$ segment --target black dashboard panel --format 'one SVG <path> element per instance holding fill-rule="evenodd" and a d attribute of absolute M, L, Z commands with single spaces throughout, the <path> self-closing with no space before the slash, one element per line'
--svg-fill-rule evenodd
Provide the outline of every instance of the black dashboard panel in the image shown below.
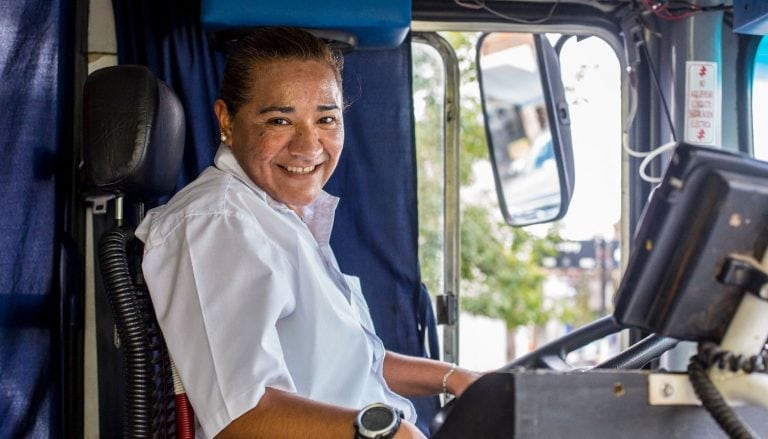
<path fill-rule="evenodd" d="M 617 293 L 614 316 L 620 324 L 638 328 L 685 340 L 720 340 L 744 292 L 744 287 L 722 284 L 717 279 L 731 255 L 761 260 L 768 244 L 768 163 L 716 149 L 679 144 L 660 186 L 656 188 L 644 212 L 634 240 L 627 268 Z"/>

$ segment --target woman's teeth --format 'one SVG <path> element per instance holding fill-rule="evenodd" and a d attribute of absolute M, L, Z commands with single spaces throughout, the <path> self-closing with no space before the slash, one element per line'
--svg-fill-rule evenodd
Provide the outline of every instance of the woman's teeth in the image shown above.
<path fill-rule="evenodd" d="M 293 173 L 302 174 L 306 174 L 311 172 L 316 168 L 316 164 L 312 166 L 306 167 L 300 167 L 286 166 L 285 169 L 290 172 Z"/>

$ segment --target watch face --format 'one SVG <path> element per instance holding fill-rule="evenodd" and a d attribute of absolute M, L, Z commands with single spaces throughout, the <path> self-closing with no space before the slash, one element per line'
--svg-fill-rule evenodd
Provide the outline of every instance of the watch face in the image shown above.
<path fill-rule="evenodd" d="M 371 407 L 363 412 L 360 421 L 361 425 L 367 430 L 374 432 L 381 431 L 391 427 L 395 420 L 393 410 L 387 407 Z"/>

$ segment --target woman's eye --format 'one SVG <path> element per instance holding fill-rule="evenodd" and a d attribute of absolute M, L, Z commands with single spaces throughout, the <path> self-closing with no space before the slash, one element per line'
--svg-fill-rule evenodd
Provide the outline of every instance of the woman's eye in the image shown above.
<path fill-rule="evenodd" d="M 322 118 L 318 121 L 322 124 L 330 124 L 336 122 L 336 117 L 332 116 L 327 116 Z"/>

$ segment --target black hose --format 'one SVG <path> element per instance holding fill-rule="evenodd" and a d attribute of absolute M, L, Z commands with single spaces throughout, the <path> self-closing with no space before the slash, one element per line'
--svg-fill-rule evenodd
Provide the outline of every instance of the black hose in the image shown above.
<path fill-rule="evenodd" d="M 733 439 L 752 439 L 753 435 L 749 431 L 744 425 L 735 413 L 727 404 L 708 376 L 705 368 L 696 356 L 692 357 L 688 367 L 688 374 L 695 392 L 705 408 L 728 436 Z"/>
<path fill-rule="evenodd" d="M 133 438 L 169 437 L 168 431 L 173 432 L 173 388 L 168 357 L 163 340 L 154 318 L 154 314 L 147 292 L 138 288 L 133 281 L 129 264 L 127 247 L 134 238 L 132 230 L 124 228 L 116 228 L 107 232 L 102 236 L 99 249 L 100 264 L 107 297 L 125 354 L 126 382 L 126 391 L 124 437 Z"/>

